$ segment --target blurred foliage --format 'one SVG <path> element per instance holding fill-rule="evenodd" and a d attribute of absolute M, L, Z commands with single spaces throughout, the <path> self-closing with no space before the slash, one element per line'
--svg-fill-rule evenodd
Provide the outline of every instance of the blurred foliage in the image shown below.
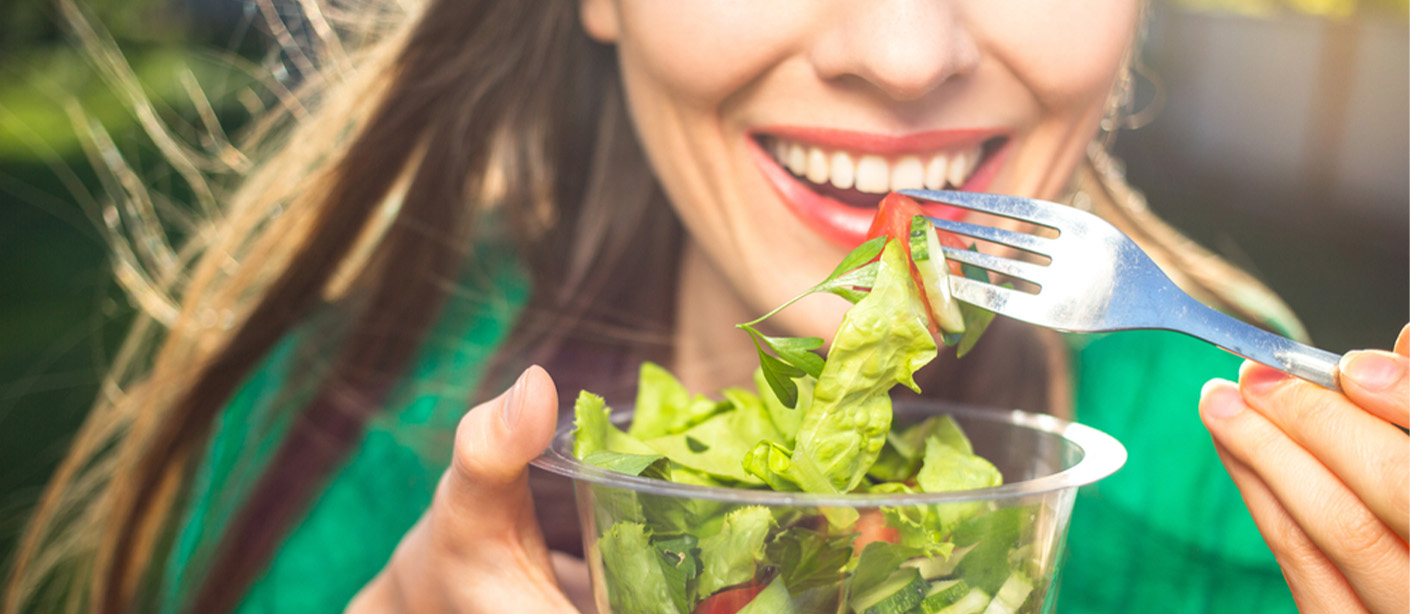
<path fill-rule="evenodd" d="M 75 110 L 104 126 L 110 133 L 125 134 L 135 129 L 137 120 L 115 89 L 99 75 L 85 51 L 68 45 L 48 45 L 12 53 L 17 65 L 0 71 L 0 162 L 53 156 L 66 159 L 83 154 L 73 123 Z M 214 101 L 229 101 L 254 78 L 232 64 L 229 57 L 196 51 L 173 43 L 154 46 L 125 44 L 124 56 L 133 71 L 140 88 L 172 127 L 177 129 L 194 118 L 195 95 Z M 199 94 L 189 86 L 199 86 Z"/>
<path fill-rule="evenodd" d="M 127 98 L 147 98 L 155 115 L 178 138 L 205 149 L 198 108 L 204 108 L 227 130 L 234 130 L 250 116 L 239 96 L 250 89 L 255 65 L 265 55 L 263 38 L 250 24 L 242 2 L 219 0 L 78 0 L 92 24 L 109 34 L 120 53 L 94 54 L 64 24 L 58 0 L 0 0 L 0 263 L 0 404 L 0 568 L 38 493 L 98 391 L 99 383 L 133 313 L 126 297 L 112 279 L 109 244 L 103 237 L 96 207 L 110 190 L 101 178 L 106 169 L 86 155 L 74 125 L 76 120 L 101 126 L 127 164 L 155 191 L 178 200 L 185 191 L 141 127 Z M 130 72 L 132 89 L 117 86 L 112 63 L 104 67 L 104 57 Z"/>
<path fill-rule="evenodd" d="M 240 7 L 236 0 L 77 0 L 77 4 L 103 39 L 110 39 L 117 47 L 112 53 L 84 45 L 65 23 L 58 0 L 0 0 L 0 97 L 0 162 L 46 159 L 81 159 L 80 143 L 72 124 L 79 118 L 94 122 L 118 138 L 137 131 L 137 121 L 130 101 L 120 94 L 128 84 L 151 101 L 163 120 L 177 130 L 196 119 L 196 103 L 230 107 L 235 93 L 255 80 L 242 57 L 263 52 L 258 45 L 240 45 L 220 35 L 234 27 L 247 31 L 244 25 L 213 26 L 192 19 L 187 7 L 212 6 Z M 103 67 L 105 59 L 122 63 L 134 82 L 120 84 L 123 77 Z M 223 38 L 223 48 L 213 43 Z"/>
<path fill-rule="evenodd" d="M 140 43 L 175 43 L 187 40 L 188 24 L 178 2 L 159 0 L 83 0 L 82 4 L 90 14 L 119 40 Z M 13 50 L 49 43 L 63 43 L 64 37 L 54 0 L 4 0 L 0 5 L 0 50 Z"/>

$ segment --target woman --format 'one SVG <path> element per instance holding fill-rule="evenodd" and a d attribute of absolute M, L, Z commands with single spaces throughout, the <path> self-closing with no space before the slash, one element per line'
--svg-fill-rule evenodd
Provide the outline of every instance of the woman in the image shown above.
<path fill-rule="evenodd" d="M 432 0 L 376 37 L 340 70 L 351 71 L 249 177 L 226 214 L 195 239 L 202 255 L 181 283 L 183 301 L 135 384 L 116 378 L 37 512 L 7 594 L 12 610 L 42 586 L 67 588 L 53 561 L 71 556 L 85 573 L 69 595 L 102 611 L 326 611 L 347 606 L 352 611 L 567 611 L 582 603 L 582 565 L 548 549 L 577 547 L 556 531 L 572 509 L 546 485 L 536 522 L 526 463 L 544 448 L 557 417 L 558 390 L 621 392 L 644 357 L 666 362 L 694 390 L 709 391 L 747 380 L 754 358 L 745 336 L 723 334 L 825 275 L 863 230 L 880 191 L 926 183 L 1074 201 L 1121 224 L 1199 298 L 1267 326 L 1295 326 L 1254 282 L 1196 248 L 1146 213 L 1092 140 L 1116 118 L 1141 6 L 1134 0 L 1043 4 L 982 1 L 782 2 L 746 7 L 732 3 L 589 0 L 537 4 Z M 1220 454 L 1287 578 L 1284 585 L 1232 491 L 1210 474 L 1215 452 L 1193 439 L 1195 388 L 1235 365 L 1217 350 L 1167 334 L 1136 333 L 1075 341 L 1001 322 L 973 355 L 936 366 L 925 388 L 947 398 L 1052 410 L 1111 430 L 1133 450 L 1131 467 L 1078 504 L 1062 598 L 1066 610 L 1283 610 L 1293 597 L 1303 608 L 1405 611 L 1405 437 L 1405 334 L 1391 353 L 1359 353 L 1345 365 L 1346 397 L 1248 367 L 1239 384 L 1210 383 L 1200 407 Z M 827 336 L 842 306 L 804 302 L 778 322 L 787 334 Z M 139 357 L 156 324 L 140 323 L 129 352 Z M 1140 487 L 1172 475 L 1196 487 Z"/>

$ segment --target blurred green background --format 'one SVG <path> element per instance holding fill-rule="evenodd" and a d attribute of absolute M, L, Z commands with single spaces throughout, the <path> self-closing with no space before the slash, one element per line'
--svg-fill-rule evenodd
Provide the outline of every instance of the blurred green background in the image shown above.
<path fill-rule="evenodd" d="M 1410 316 L 1410 221 L 1407 34 L 1405 0 L 1173 0 L 1153 6 L 1135 106 L 1155 114 L 1148 126 L 1119 135 L 1116 148 L 1135 184 L 1146 191 L 1152 207 L 1180 228 L 1271 284 L 1302 316 L 1318 345 L 1338 352 L 1357 347 L 1387 346 Z M 105 190 L 73 127 L 73 110 L 80 109 L 102 124 L 135 170 L 179 209 L 182 191 L 121 98 L 104 82 L 48 0 L 0 1 L 0 558 L 9 552 L 26 512 L 90 403 L 133 309 L 113 280 L 98 210 Z M 182 136 L 198 137 L 199 115 L 187 87 L 193 80 L 211 98 L 214 112 L 232 133 L 249 117 L 248 76 L 235 68 L 242 62 L 268 66 L 278 62 L 255 4 L 236 0 L 89 0 L 84 4 L 115 39 L 160 115 Z"/>

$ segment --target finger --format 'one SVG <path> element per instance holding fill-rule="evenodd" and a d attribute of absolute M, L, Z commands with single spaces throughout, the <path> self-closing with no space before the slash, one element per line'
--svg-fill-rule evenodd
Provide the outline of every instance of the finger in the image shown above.
<path fill-rule="evenodd" d="M 1260 533 L 1278 562 L 1300 612 L 1364 612 L 1351 586 L 1340 572 L 1315 545 L 1290 516 L 1266 485 L 1245 465 L 1234 459 L 1224 447 L 1216 441 L 1214 445 L 1218 455 L 1239 491 Z M 1216 402 L 1241 402 L 1235 389 L 1227 398 Z M 1211 396 L 1206 386 L 1206 393 L 1202 395 L 1202 403 Z"/>
<path fill-rule="evenodd" d="M 1206 386 L 1206 394 L 1201 403 L 1201 417 L 1217 443 L 1261 480 L 1291 518 L 1346 579 L 1362 603 L 1374 612 L 1405 612 L 1410 605 L 1404 580 L 1410 572 L 1410 558 L 1405 543 L 1372 513 L 1353 492 L 1320 463 L 1257 411 L 1251 411 L 1231 383 L 1216 381 Z"/>
<path fill-rule="evenodd" d="M 541 367 L 532 366 L 503 394 L 472 409 L 461 420 L 456 432 L 452 464 L 444 475 L 427 519 L 431 541 L 458 577 L 478 576 L 476 581 L 460 583 L 454 587 L 456 603 L 474 610 L 485 604 L 519 603 L 525 607 L 519 611 L 570 612 L 573 608 L 557 586 L 552 564 L 534 513 L 527 464 L 547 447 L 555 429 L 558 400 L 553 381 Z"/>
<path fill-rule="evenodd" d="M 1397 354 L 1403 356 L 1410 356 L 1410 324 L 1407 324 L 1402 330 L 1398 336 L 1393 351 Z"/>
<path fill-rule="evenodd" d="M 1363 410 L 1341 394 L 1286 375 L 1277 370 L 1248 360 L 1240 370 L 1240 390 L 1246 403 L 1314 457 L 1355 493 L 1376 516 L 1405 541 L 1410 526 L 1410 441 L 1403 431 L 1382 419 Z"/>
<path fill-rule="evenodd" d="M 1389 422 L 1404 427 L 1410 426 L 1410 382 L 1407 378 L 1407 367 L 1410 363 L 1410 359 L 1403 355 L 1379 350 L 1350 351 L 1339 362 L 1340 380 L 1344 393 L 1359 406 Z"/>
<path fill-rule="evenodd" d="M 594 603 L 589 571 L 585 561 L 574 556 L 562 552 L 554 551 L 550 555 L 552 559 L 552 565 L 562 591 L 579 611 L 583 614 L 596 614 L 596 607 Z"/>
<path fill-rule="evenodd" d="M 535 526 L 530 492 L 527 486 L 527 464 L 546 448 L 552 436 L 557 416 L 557 394 L 552 380 L 542 368 L 534 366 L 526 370 L 509 390 L 500 396 L 475 407 L 462 418 L 456 431 L 453 461 L 443 481 L 447 502 L 457 508 L 457 516 L 467 521 L 465 528 L 490 536 L 497 535 L 506 527 L 521 525 Z"/>

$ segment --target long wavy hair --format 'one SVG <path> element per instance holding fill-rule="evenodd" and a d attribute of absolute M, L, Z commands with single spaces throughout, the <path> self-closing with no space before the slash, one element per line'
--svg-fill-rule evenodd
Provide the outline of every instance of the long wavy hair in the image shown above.
<path fill-rule="evenodd" d="M 151 136 L 191 188 L 206 217 L 191 224 L 179 249 L 166 247 L 151 198 L 125 169 L 98 127 L 85 124 L 96 165 L 113 172 L 113 199 L 106 212 L 117 277 L 141 309 L 86 422 L 35 508 L 7 581 L 4 612 L 60 603 L 70 611 L 127 612 L 151 608 L 174 528 L 219 416 L 243 380 L 291 329 L 324 310 L 337 314 L 337 341 L 302 403 L 289 409 L 289 430 L 260 474 L 222 535 L 183 609 L 222 613 L 235 607 L 378 411 L 475 253 L 471 248 L 490 223 L 509 236 L 532 281 L 529 304 L 492 363 L 502 371 L 532 361 L 552 364 L 565 345 L 592 345 L 629 359 L 669 355 L 674 274 L 682 233 L 632 133 L 611 48 L 590 41 L 579 27 L 576 1 L 390 0 L 298 3 L 302 36 L 293 35 L 270 1 L 257 3 L 304 83 L 292 90 L 265 80 L 273 105 L 236 146 L 215 129 L 206 149 L 189 145 L 164 128 L 139 93 L 123 90 Z M 1128 203 L 1135 197 L 1116 176 L 1089 160 L 1073 184 L 1166 265 L 1180 269 L 1177 280 L 1215 306 L 1254 319 L 1276 301 L 1258 284 Z M 950 398 L 1042 408 L 1063 403 L 1065 368 L 1052 336 L 1001 323 L 971 359 L 933 369 Z M 70 0 L 60 0 L 73 31 L 119 90 L 131 78 L 117 50 Z"/>

